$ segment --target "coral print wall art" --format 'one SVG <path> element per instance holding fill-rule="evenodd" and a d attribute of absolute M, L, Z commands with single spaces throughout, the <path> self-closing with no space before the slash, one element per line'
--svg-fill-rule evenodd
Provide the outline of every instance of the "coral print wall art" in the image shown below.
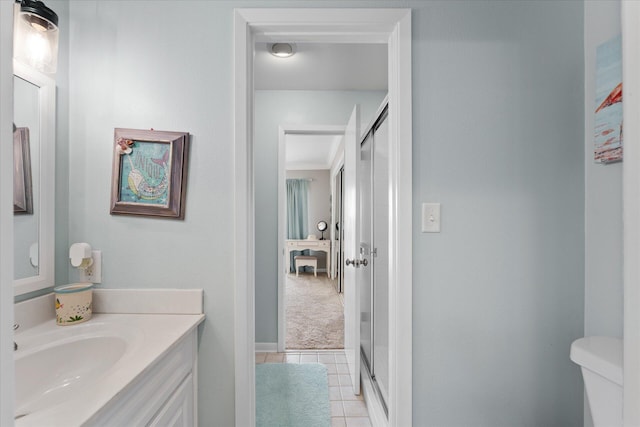
<path fill-rule="evenodd" d="M 621 161 L 623 157 L 623 114 L 622 91 L 622 52 L 621 37 L 620 35 L 597 47 L 596 56 L 596 88 L 595 111 L 594 146 L 594 162 L 599 163 L 609 163 Z"/>
<path fill-rule="evenodd" d="M 111 214 L 121 214 L 164 217 L 169 218 L 184 218 L 184 210 L 189 134 L 184 132 L 151 131 L 116 128 L 114 135 L 114 151 L 111 202 Z"/>

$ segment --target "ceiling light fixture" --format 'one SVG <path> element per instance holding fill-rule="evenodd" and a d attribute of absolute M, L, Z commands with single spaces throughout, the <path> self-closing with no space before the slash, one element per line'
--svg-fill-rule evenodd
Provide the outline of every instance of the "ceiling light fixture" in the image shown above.
<path fill-rule="evenodd" d="M 40 0 L 24 0 L 16 3 L 14 14 L 14 58 L 43 72 L 50 74 L 55 73 L 57 68 L 58 44 L 58 15 Z"/>
<path fill-rule="evenodd" d="M 271 45 L 270 50 L 271 54 L 277 57 L 281 58 L 285 58 L 293 56 L 295 52 L 295 45 L 291 43 L 275 43 Z"/>

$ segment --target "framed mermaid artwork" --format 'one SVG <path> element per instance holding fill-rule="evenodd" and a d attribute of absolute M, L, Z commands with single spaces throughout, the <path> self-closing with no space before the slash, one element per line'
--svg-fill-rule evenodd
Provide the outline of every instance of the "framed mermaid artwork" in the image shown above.
<path fill-rule="evenodd" d="M 189 135 L 185 132 L 177 132 L 116 128 L 114 134 L 114 149 L 110 214 L 117 214 L 184 219 L 185 204 Z"/>

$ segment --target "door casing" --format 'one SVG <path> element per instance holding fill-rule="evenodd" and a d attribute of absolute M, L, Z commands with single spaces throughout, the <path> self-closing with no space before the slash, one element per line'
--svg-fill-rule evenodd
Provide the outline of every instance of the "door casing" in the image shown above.
<path fill-rule="evenodd" d="M 234 15 L 234 148 L 235 267 L 234 347 L 235 361 L 235 426 L 255 426 L 255 236 L 253 153 L 253 48 L 256 41 L 273 42 L 287 40 L 292 42 L 357 43 L 387 43 L 388 47 L 390 128 L 390 238 L 389 242 L 390 260 L 389 283 L 393 290 L 389 295 L 390 341 L 389 426 L 412 426 L 412 159 L 411 15 L 411 9 L 314 9 L 310 8 L 274 9 L 236 9 Z"/>

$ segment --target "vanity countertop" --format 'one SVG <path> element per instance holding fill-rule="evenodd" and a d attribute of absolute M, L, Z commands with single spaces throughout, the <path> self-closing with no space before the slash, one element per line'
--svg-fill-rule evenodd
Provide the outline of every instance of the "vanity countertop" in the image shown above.
<path fill-rule="evenodd" d="M 32 326 L 17 333 L 15 339 L 19 347 L 15 353 L 16 367 L 16 427 L 48 425 L 79 426 L 88 421 L 127 386 L 149 369 L 199 325 L 206 317 L 202 314 L 111 314 L 95 313 L 91 319 L 81 324 L 66 326 L 57 326 L 54 319 Z"/>

